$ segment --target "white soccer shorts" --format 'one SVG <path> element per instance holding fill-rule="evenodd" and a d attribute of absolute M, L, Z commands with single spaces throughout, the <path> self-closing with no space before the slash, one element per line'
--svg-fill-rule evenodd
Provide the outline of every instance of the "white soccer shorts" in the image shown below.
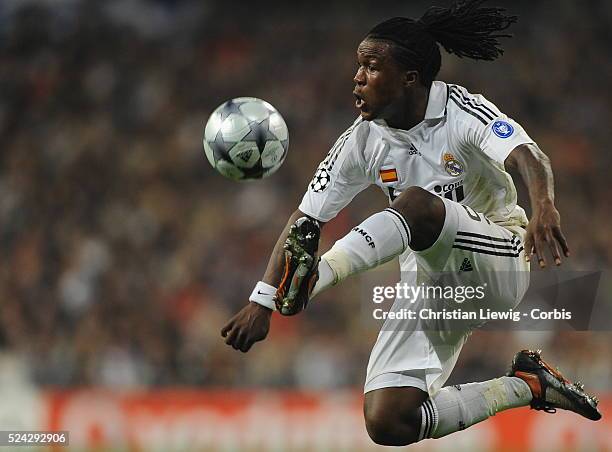
<path fill-rule="evenodd" d="M 434 274 L 438 284 L 448 286 L 483 285 L 485 296 L 481 300 L 460 307 L 465 310 L 485 309 L 500 311 L 512 309 L 520 302 L 529 285 L 529 264 L 525 259 L 523 245 L 525 230 L 521 227 L 502 226 L 489 221 L 484 215 L 453 201 L 443 198 L 446 210 L 445 222 L 439 237 L 430 248 L 419 252 L 409 251 L 399 258 L 402 263 L 402 282 L 416 284 L 431 282 Z M 387 387 L 411 386 L 419 388 L 433 395 L 444 385 L 455 365 L 462 347 L 472 330 L 483 324 L 481 317 L 477 321 L 455 322 L 450 329 L 445 329 L 444 321 L 427 321 L 425 327 L 420 320 L 385 322 L 371 353 L 368 365 L 364 392 Z M 397 298 L 394 303 L 393 311 L 405 306 L 416 312 L 427 307 L 431 300 L 422 298 L 406 306 L 406 300 Z M 453 308 L 457 307 L 456 301 L 452 300 Z"/>

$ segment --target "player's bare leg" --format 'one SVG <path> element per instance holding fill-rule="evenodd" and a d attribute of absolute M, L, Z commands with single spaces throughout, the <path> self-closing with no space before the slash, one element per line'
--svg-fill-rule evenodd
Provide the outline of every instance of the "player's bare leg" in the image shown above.
<path fill-rule="evenodd" d="M 421 251 L 426 249 L 433 245 L 439 236 L 445 221 L 445 209 L 443 201 L 437 196 L 419 187 L 413 186 L 404 191 L 401 195 L 397 197 L 391 205 L 391 208 L 400 213 L 407 223 L 409 227 L 411 235 L 410 248 L 416 251 Z"/>
<path fill-rule="evenodd" d="M 420 407 L 428 399 L 428 394 L 420 389 L 412 387 L 392 387 L 375 390 L 365 394 L 364 403 L 364 414 L 366 429 L 371 439 L 377 444 L 393 446 L 405 445 L 418 441 L 420 431 L 421 419 Z"/>

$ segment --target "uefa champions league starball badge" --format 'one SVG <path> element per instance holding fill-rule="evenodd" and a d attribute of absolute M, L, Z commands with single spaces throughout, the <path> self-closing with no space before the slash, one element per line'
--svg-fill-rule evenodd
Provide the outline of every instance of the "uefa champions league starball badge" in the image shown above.
<path fill-rule="evenodd" d="M 330 175 L 327 170 L 323 167 L 319 167 L 316 172 L 312 180 L 310 185 L 313 191 L 317 193 L 324 191 L 328 187 L 330 180 Z"/>

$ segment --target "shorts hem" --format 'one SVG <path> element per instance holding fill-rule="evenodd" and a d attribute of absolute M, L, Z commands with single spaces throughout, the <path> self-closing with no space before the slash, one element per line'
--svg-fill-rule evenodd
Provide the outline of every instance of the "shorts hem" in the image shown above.
<path fill-rule="evenodd" d="M 417 371 L 416 373 L 391 372 L 378 375 L 366 383 L 364 387 L 364 394 L 378 389 L 382 389 L 392 387 L 414 387 L 421 390 L 426 393 L 428 393 L 427 382 L 426 384 L 425 375 Z"/>

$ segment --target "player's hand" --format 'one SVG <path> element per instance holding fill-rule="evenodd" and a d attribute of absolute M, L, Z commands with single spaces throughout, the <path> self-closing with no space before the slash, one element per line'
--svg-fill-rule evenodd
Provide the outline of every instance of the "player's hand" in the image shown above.
<path fill-rule="evenodd" d="M 221 330 L 221 335 L 226 338 L 225 343 L 242 352 L 248 352 L 254 343 L 265 339 L 269 331 L 272 310 L 253 302 L 249 302 L 249 304 L 244 307 L 233 317 L 228 322 Z"/>
<path fill-rule="evenodd" d="M 565 238 L 561 230 L 560 223 L 560 214 L 551 201 L 547 201 L 535 210 L 527 228 L 525 243 L 525 254 L 527 261 L 530 261 L 532 255 L 535 254 L 538 260 L 540 267 L 543 268 L 547 266 L 546 250 L 549 250 L 556 265 L 561 265 L 561 252 L 566 257 L 570 257 L 570 252 Z"/>

